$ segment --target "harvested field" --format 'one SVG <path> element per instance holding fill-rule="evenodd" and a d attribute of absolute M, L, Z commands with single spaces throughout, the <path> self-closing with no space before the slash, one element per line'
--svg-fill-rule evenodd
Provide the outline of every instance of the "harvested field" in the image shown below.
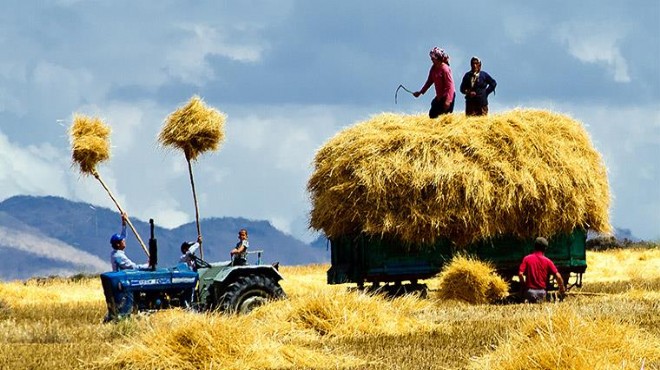
<path fill-rule="evenodd" d="M 660 269 L 648 270 L 645 276 L 630 274 L 636 265 L 643 269 L 654 265 L 658 259 L 657 248 L 640 250 L 588 252 L 589 266 L 582 289 L 571 291 L 566 300 L 542 305 L 516 304 L 505 305 L 469 304 L 440 298 L 438 294 L 429 294 L 429 300 L 415 296 L 393 299 L 350 291 L 347 286 L 329 286 L 325 284 L 326 265 L 282 267 L 282 285 L 290 298 L 264 306 L 245 317 L 171 310 L 149 315 L 139 315 L 115 324 L 101 324 L 105 309 L 99 278 L 51 279 L 0 283 L 0 368 L 63 369 L 218 369 L 469 369 L 473 368 L 520 369 L 660 369 L 660 319 L 657 314 L 660 308 Z M 613 257 L 626 267 L 603 273 Z M 440 277 L 426 281 L 436 293 L 441 289 Z"/>

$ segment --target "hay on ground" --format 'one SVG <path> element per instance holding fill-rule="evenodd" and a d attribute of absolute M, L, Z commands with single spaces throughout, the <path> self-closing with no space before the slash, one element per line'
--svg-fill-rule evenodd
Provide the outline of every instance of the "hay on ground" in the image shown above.
<path fill-rule="evenodd" d="M 96 171 L 96 165 L 110 158 L 110 148 L 109 137 L 111 130 L 101 119 L 89 117 L 81 115 L 76 115 L 69 131 L 72 150 L 72 159 L 79 169 L 82 174 L 93 175 Z"/>
<path fill-rule="evenodd" d="M 530 319 L 520 331 L 513 332 L 510 338 L 493 351 L 481 357 L 471 361 L 469 369 L 509 370 L 560 369 L 572 370 L 587 369 L 620 369 L 635 370 L 651 368 L 660 363 L 660 340 L 637 326 L 616 321 L 616 317 L 608 318 L 593 318 L 581 316 L 568 306 L 553 312 L 549 310 L 540 312 L 535 319 Z"/>
<path fill-rule="evenodd" d="M 506 297 L 509 289 L 508 284 L 496 273 L 494 269 L 489 263 L 481 261 L 466 256 L 456 255 L 444 268 L 440 275 L 439 297 L 443 299 L 452 299 L 474 304 L 482 304 L 493 303 Z"/>
<path fill-rule="evenodd" d="M 459 114 L 445 115 L 436 120 L 420 115 L 381 114 L 344 130 L 328 141 L 316 154 L 314 171 L 308 182 L 312 205 L 310 226 L 325 233 L 329 237 L 360 233 L 392 236 L 410 244 L 432 243 L 439 237 L 447 238 L 459 246 L 500 235 L 511 235 L 522 238 L 567 233 L 578 227 L 604 232 L 610 232 L 609 215 L 610 195 L 606 169 L 582 124 L 564 115 L 541 110 L 515 110 L 504 113 L 474 118 Z"/>
<path fill-rule="evenodd" d="M 181 149 L 189 160 L 195 160 L 201 153 L 211 150 L 215 151 L 219 148 L 224 138 L 224 125 L 226 118 L 224 114 L 213 108 L 207 107 L 199 96 L 193 96 L 188 103 L 168 116 L 158 138 L 161 145 Z"/>

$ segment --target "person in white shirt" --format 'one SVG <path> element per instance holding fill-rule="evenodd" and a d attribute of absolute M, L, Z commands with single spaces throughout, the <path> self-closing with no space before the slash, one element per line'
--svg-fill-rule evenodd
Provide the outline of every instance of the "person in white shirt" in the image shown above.
<path fill-rule="evenodd" d="M 182 254 L 179 261 L 183 263 L 186 263 L 191 270 L 195 270 L 196 266 L 194 256 L 194 254 L 200 246 L 202 242 L 202 236 L 198 235 L 196 242 L 183 242 L 181 246 L 181 252 Z"/>

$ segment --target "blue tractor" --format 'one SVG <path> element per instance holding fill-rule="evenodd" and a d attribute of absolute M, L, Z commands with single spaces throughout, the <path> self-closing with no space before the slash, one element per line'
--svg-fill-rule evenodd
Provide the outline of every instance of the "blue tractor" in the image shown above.
<path fill-rule="evenodd" d="M 195 268 L 191 269 L 185 262 L 172 267 L 166 268 L 157 268 L 157 241 L 154 236 L 154 224 L 152 218 L 150 222 L 151 236 L 149 240 L 149 270 L 125 270 L 100 274 L 108 311 L 106 321 L 118 319 L 140 311 L 150 311 L 175 307 L 187 308 L 197 310 L 217 310 L 230 313 L 246 313 L 270 300 L 281 299 L 287 297 L 278 282 L 283 279 L 278 270 L 278 264 L 270 265 L 261 265 L 261 251 L 256 265 L 235 266 L 230 262 L 209 263 L 194 255 Z"/>

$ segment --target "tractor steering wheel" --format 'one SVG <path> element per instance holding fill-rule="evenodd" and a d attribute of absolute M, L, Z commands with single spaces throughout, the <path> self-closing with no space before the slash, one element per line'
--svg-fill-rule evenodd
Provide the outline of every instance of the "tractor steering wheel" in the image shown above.
<path fill-rule="evenodd" d="M 212 267 L 209 263 L 193 254 L 192 257 L 194 261 L 196 266 L 199 268 L 199 267 L 204 268 L 210 268 Z"/>

